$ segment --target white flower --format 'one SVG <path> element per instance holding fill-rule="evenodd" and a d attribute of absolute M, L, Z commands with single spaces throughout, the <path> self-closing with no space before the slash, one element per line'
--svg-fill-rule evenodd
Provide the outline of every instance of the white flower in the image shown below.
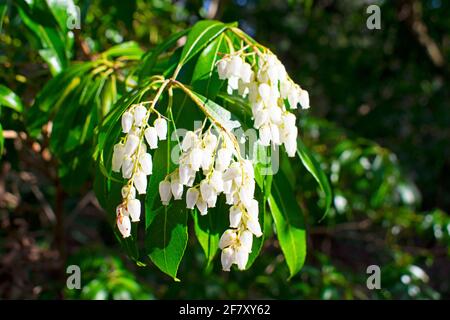
<path fill-rule="evenodd" d="M 296 139 L 289 138 L 284 144 L 286 149 L 286 151 L 289 157 L 295 157 L 297 149 L 297 143 Z"/>
<path fill-rule="evenodd" d="M 230 75 L 236 77 L 236 78 L 240 77 L 241 73 L 241 67 L 243 63 L 242 59 L 238 56 L 237 55 L 232 57 L 230 62 L 229 69 Z"/>
<path fill-rule="evenodd" d="M 222 235 L 219 241 L 219 248 L 222 249 L 223 249 L 232 245 L 236 242 L 237 236 L 236 231 L 231 229 L 227 229 Z"/>
<path fill-rule="evenodd" d="M 259 140 L 261 145 L 264 146 L 269 146 L 270 144 L 271 138 L 272 140 L 270 126 L 268 125 L 264 125 L 260 127 L 259 134 Z"/>
<path fill-rule="evenodd" d="M 248 230 L 252 233 L 257 237 L 260 237 L 262 234 L 261 227 L 258 221 L 259 220 L 256 220 L 251 218 L 247 220 L 247 226 Z"/>
<path fill-rule="evenodd" d="M 190 149 L 197 144 L 198 138 L 193 131 L 188 131 L 183 139 L 181 148 L 182 148 L 183 151 L 186 152 Z"/>
<path fill-rule="evenodd" d="M 207 204 L 200 195 L 196 203 L 196 205 L 201 215 L 206 215 L 207 213 Z"/>
<path fill-rule="evenodd" d="M 280 143 L 280 135 L 279 128 L 278 126 L 274 124 L 270 124 L 270 131 L 272 143 L 275 145 L 279 145 Z"/>
<path fill-rule="evenodd" d="M 154 122 L 154 126 L 157 132 L 157 133 L 159 140 L 166 140 L 167 138 L 167 130 L 168 132 L 167 125 L 167 121 L 163 118 L 157 118 Z"/>
<path fill-rule="evenodd" d="M 263 83 L 259 85 L 258 89 L 259 95 L 260 95 L 262 99 L 265 103 L 270 101 L 270 97 L 271 89 L 269 85 L 265 83 Z"/>
<path fill-rule="evenodd" d="M 306 90 L 301 90 L 299 97 L 299 101 L 302 108 L 303 109 L 308 109 L 310 106 L 309 94 L 308 93 Z"/>
<path fill-rule="evenodd" d="M 267 123 L 269 119 L 269 115 L 268 111 L 263 109 L 255 114 L 254 117 L 254 126 L 257 130 L 258 129 L 263 125 Z"/>
<path fill-rule="evenodd" d="M 130 220 L 128 216 L 120 215 L 118 215 L 117 218 L 117 225 L 119 230 L 124 238 L 126 238 L 130 236 L 131 232 L 131 224 Z"/>
<path fill-rule="evenodd" d="M 217 158 L 215 162 L 215 169 L 221 171 L 225 170 L 229 165 L 232 157 L 232 153 L 231 149 L 227 148 L 222 148 L 217 151 Z"/>
<path fill-rule="evenodd" d="M 130 130 L 132 126 L 133 122 L 133 115 L 131 112 L 127 111 L 125 111 L 122 116 L 121 120 L 122 128 L 123 133 L 128 133 Z"/>
<path fill-rule="evenodd" d="M 213 170 L 213 171 L 210 178 L 210 183 L 216 192 L 219 193 L 223 192 L 224 185 L 222 172 L 215 170 Z"/>
<path fill-rule="evenodd" d="M 164 205 L 168 205 L 172 196 L 171 188 L 171 184 L 169 181 L 165 180 L 164 180 L 160 182 L 159 187 L 159 192 L 162 204 Z"/>
<path fill-rule="evenodd" d="M 182 196 L 183 192 L 183 186 L 180 182 L 179 178 L 177 177 L 172 177 L 171 182 L 171 190 L 175 200 L 180 200 Z"/>
<path fill-rule="evenodd" d="M 150 154 L 148 153 L 142 153 L 139 157 L 139 163 L 141 167 L 142 171 L 145 175 L 150 175 L 152 172 L 152 158 Z"/>
<path fill-rule="evenodd" d="M 250 231 L 246 230 L 245 230 L 240 234 L 239 239 L 239 241 L 241 245 L 241 249 L 242 248 L 248 252 L 251 252 L 253 241 L 253 235 Z"/>
<path fill-rule="evenodd" d="M 122 175 L 124 179 L 128 179 L 131 178 L 134 165 L 133 161 L 132 160 L 129 156 L 125 156 L 122 166 Z"/>
<path fill-rule="evenodd" d="M 229 247 L 222 250 L 221 258 L 221 262 L 223 271 L 230 271 L 230 268 L 234 261 L 234 250 L 231 248 Z"/>
<path fill-rule="evenodd" d="M 244 83 L 248 83 L 252 80 L 251 79 L 252 74 L 251 65 L 247 63 L 243 63 L 240 70 L 240 77 Z"/>
<path fill-rule="evenodd" d="M 119 173 L 123 163 L 125 153 L 124 152 L 124 145 L 120 143 L 114 146 L 113 154 L 112 159 L 112 170 Z"/>
<path fill-rule="evenodd" d="M 227 79 L 228 75 L 228 60 L 224 59 L 223 59 L 218 62 L 217 67 L 219 78 L 220 80 L 224 80 Z"/>
<path fill-rule="evenodd" d="M 242 212 L 240 208 L 236 206 L 232 206 L 230 209 L 229 215 L 230 225 L 231 228 L 237 228 L 239 225 L 241 221 L 242 216 Z"/>
<path fill-rule="evenodd" d="M 155 149 L 157 148 L 158 134 L 156 129 L 154 128 L 156 127 L 147 127 L 149 128 L 145 129 L 144 134 L 147 142 L 150 148 L 151 149 Z"/>
<path fill-rule="evenodd" d="M 131 221 L 133 222 L 137 222 L 140 221 L 141 208 L 141 204 L 139 200 L 137 199 L 132 199 L 127 201 L 127 210 L 131 217 Z"/>
<path fill-rule="evenodd" d="M 211 184 L 205 179 L 200 182 L 200 191 L 202 198 L 206 200 L 206 201 L 211 197 L 213 196 L 214 192 L 214 190 Z"/>
<path fill-rule="evenodd" d="M 147 111 L 147 110 L 143 105 L 139 105 L 135 107 L 134 112 L 134 124 L 139 127 L 142 126 L 144 118 L 145 118 Z"/>
<path fill-rule="evenodd" d="M 121 190 L 122 198 L 127 199 L 134 199 L 136 196 L 136 189 L 131 185 L 124 185 Z"/>
<path fill-rule="evenodd" d="M 135 173 L 133 183 L 139 194 L 144 194 L 146 193 L 147 185 L 147 178 L 145 174 L 143 172 L 139 171 Z"/>
<path fill-rule="evenodd" d="M 186 197 L 186 205 L 188 209 L 193 209 L 199 197 L 199 190 L 198 192 L 197 188 L 190 188 L 187 190 Z"/>
<path fill-rule="evenodd" d="M 192 149 L 190 155 L 189 159 L 189 163 L 194 171 L 198 171 L 200 168 L 202 164 L 203 160 L 203 152 L 199 147 L 198 149 L 197 147 Z"/>
<path fill-rule="evenodd" d="M 242 247 L 238 247 L 235 251 L 235 262 L 237 265 L 239 270 L 245 270 L 246 265 L 247 265 L 249 254 L 249 252 L 243 248 Z"/>
<path fill-rule="evenodd" d="M 189 180 L 191 176 L 195 176 L 195 171 L 194 171 L 187 165 L 180 165 L 179 170 L 179 177 L 180 181 L 183 185 L 187 185 Z"/>
<path fill-rule="evenodd" d="M 211 152 L 214 151 L 217 146 L 217 140 L 218 142 L 216 135 L 215 135 L 210 132 L 208 132 L 205 136 L 203 140 L 204 146 L 205 144 L 205 149 L 206 149 Z"/>
<path fill-rule="evenodd" d="M 129 134 L 125 143 L 124 150 L 124 154 L 129 156 L 133 154 L 136 150 L 139 144 L 139 137 L 135 135 L 131 134 Z"/>

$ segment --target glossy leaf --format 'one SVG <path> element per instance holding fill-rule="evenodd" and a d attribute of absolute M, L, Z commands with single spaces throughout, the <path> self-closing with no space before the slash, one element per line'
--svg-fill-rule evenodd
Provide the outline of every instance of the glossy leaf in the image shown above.
<path fill-rule="evenodd" d="M 282 172 L 278 172 L 273 179 L 272 192 L 269 198 L 269 205 L 275 225 L 279 242 L 289 269 L 291 279 L 301 269 L 304 263 L 306 255 L 306 234 L 303 214 L 295 199 L 293 190 L 290 187 L 286 178 Z"/>
<path fill-rule="evenodd" d="M 17 112 L 21 113 L 23 110 L 23 106 L 21 100 L 12 90 L 7 87 L 3 85 L 0 85 L 0 106 L 8 107 L 12 109 Z"/>

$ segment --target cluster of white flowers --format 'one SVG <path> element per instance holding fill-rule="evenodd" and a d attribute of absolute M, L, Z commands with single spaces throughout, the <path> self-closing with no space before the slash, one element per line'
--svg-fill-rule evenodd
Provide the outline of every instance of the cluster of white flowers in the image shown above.
<path fill-rule="evenodd" d="M 225 271 L 229 271 L 232 264 L 237 264 L 239 269 L 244 269 L 248 260 L 248 256 L 251 250 L 253 235 L 258 237 L 262 235 L 261 229 L 258 218 L 258 203 L 254 198 L 255 184 L 253 166 L 250 160 L 241 159 L 235 145 L 226 132 L 221 132 L 218 137 L 209 130 L 204 133 L 199 130 L 187 132 L 182 142 L 179 168 L 167 176 L 165 180 L 160 182 L 159 191 L 162 203 L 168 205 L 172 197 L 177 200 L 182 198 L 184 185 L 188 187 L 186 194 L 186 206 L 190 209 L 197 208 L 201 215 L 206 215 L 209 208 L 215 208 L 218 195 L 225 194 L 227 204 L 231 205 L 229 213 L 230 227 L 221 237 L 220 244 L 222 250 L 222 266 Z M 203 173 L 202 179 L 196 186 L 194 184 L 197 173 Z"/>
<path fill-rule="evenodd" d="M 289 157 L 295 156 L 297 145 L 297 138 L 298 132 L 295 115 L 287 110 L 285 103 L 287 101 L 291 109 L 296 109 L 299 102 L 303 109 L 309 108 L 309 95 L 307 91 L 302 89 L 290 79 L 283 65 L 273 53 L 257 54 L 258 59 L 254 66 L 245 61 L 246 55 L 239 51 L 223 57 L 217 64 L 217 68 L 220 80 L 228 80 L 227 92 L 231 95 L 235 89 L 240 96 L 247 97 L 251 105 L 255 128 L 259 130 L 259 143 L 264 146 L 284 144 Z"/>
<path fill-rule="evenodd" d="M 167 121 L 160 116 L 154 121 L 153 126 L 148 125 L 148 121 L 151 111 L 142 104 L 138 104 L 130 107 L 127 111 L 123 113 L 121 121 L 122 126 L 122 130 L 126 135 L 114 147 L 112 159 L 112 170 L 116 172 L 122 172 L 123 178 L 128 180 L 127 184 L 121 189 L 123 201 L 117 207 L 116 211 L 117 215 L 117 225 L 119 230 L 124 238 L 129 237 L 131 230 L 131 222 L 137 222 L 140 220 L 141 208 L 141 203 L 136 197 L 136 189 L 139 194 L 145 194 L 147 187 L 147 176 L 152 174 L 152 159 L 151 154 L 147 152 L 147 145 L 152 149 L 157 148 L 158 140 L 165 140 L 167 137 Z M 147 143 L 144 143 L 144 136 Z"/>

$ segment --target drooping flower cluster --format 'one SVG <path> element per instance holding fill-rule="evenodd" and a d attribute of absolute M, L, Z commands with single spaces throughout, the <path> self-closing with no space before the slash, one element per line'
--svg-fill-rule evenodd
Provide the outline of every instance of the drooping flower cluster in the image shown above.
<path fill-rule="evenodd" d="M 188 131 L 182 141 L 179 167 L 160 182 L 159 191 L 162 203 L 167 206 L 173 197 L 176 201 L 182 198 L 184 186 L 188 187 L 186 194 L 186 206 L 190 209 L 197 208 L 201 215 L 206 215 L 209 208 L 215 208 L 218 196 L 223 193 L 226 197 L 226 203 L 231 205 L 229 213 L 230 227 L 221 237 L 220 244 L 222 250 L 222 266 L 225 271 L 229 271 L 232 264 L 237 264 L 239 269 L 244 269 L 247 263 L 252 244 L 253 235 L 258 237 L 262 235 L 261 229 L 258 218 L 258 203 L 254 198 L 255 184 L 253 167 L 252 162 L 241 158 L 236 146 L 226 132 L 221 131 L 218 137 L 209 130 L 204 133 L 200 130 L 194 131 Z M 203 176 L 199 184 L 194 185 L 196 176 Z"/>
<path fill-rule="evenodd" d="M 297 138 L 298 132 L 295 115 L 287 110 L 285 102 L 288 102 L 291 109 L 296 109 L 299 102 L 303 109 L 309 108 L 309 95 L 307 91 L 302 89 L 290 79 L 283 65 L 273 53 L 258 53 L 256 62 L 252 65 L 245 61 L 246 57 L 241 51 L 226 55 L 216 64 L 220 80 L 228 80 L 227 92 L 231 95 L 236 89 L 240 96 L 247 97 L 251 105 L 255 128 L 259 130 L 259 143 L 264 146 L 284 144 L 289 157 L 295 156 L 297 145 Z"/>
<path fill-rule="evenodd" d="M 112 159 L 112 170 L 115 172 L 122 172 L 122 177 L 128 180 L 127 184 L 121 190 L 123 200 L 117 207 L 116 211 L 118 228 L 124 238 L 129 237 L 131 230 L 131 222 L 137 222 L 140 220 L 141 208 L 141 203 L 136 197 L 136 191 L 140 194 L 145 194 L 147 187 L 147 176 L 152 175 L 152 159 L 151 154 L 147 152 L 147 144 L 150 149 L 157 149 L 158 140 L 165 140 L 167 137 L 167 123 L 165 119 L 160 116 L 154 121 L 153 126 L 148 125 L 148 121 L 151 111 L 142 104 L 132 105 L 128 110 L 124 112 L 121 119 L 122 131 L 125 135 L 114 147 Z"/>

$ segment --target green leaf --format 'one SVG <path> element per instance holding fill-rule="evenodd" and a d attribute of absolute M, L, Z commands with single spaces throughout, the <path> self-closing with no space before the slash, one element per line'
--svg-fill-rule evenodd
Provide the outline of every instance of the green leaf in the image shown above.
<path fill-rule="evenodd" d="M 297 142 L 298 147 L 297 148 L 297 153 L 302 162 L 305 167 L 311 174 L 315 179 L 319 185 L 319 186 L 325 195 L 326 205 L 326 209 L 322 219 L 326 216 L 331 207 L 333 195 L 332 194 L 332 190 L 327 177 L 321 168 L 320 165 L 300 139 L 298 139 Z"/>
<path fill-rule="evenodd" d="M 194 230 L 197 238 L 205 254 L 207 262 L 207 269 L 209 268 L 219 248 L 219 240 L 224 231 L 228 228 L 229 222 L 228 213 L 229 207 L 224 201 L 223 197 L 219 197 L 216 208 L 209 208 L 207 215 L 203 216 L 199 214 L 198 210 L 193 210 L 192 214 L 194 221 Z"/>
<path fill-rule="evenodd" d="M 0 160 L 3 154 L 4 148 L 4 142 L 3 129 L 1 123 L 0 126 Z"/>
<path fill-rule="evenodd" d="M 211 99 L 215 98 L 224 82 L 225 81 L 220 80 L 216 71 L 216 64 L 220 57 L 218 53 L 223 53 L 227 52 L 227 47 L 224 40 L 224 35 L 223 33 L 212 41 L 201 53 L 198 59 L 193 74 L 191 84 L 194 91 L 203 95 Z"/>
<path fill-rule="evenodd" d="M 139 78 L 141 79 L 152 74 L 152 71 L 158 60 L 158 58 L 161 54 L 169 49 L 175 45 L 179 39 L 187 34 L 191 29 L 187 29 L 176 33 L 172 35 L 165 41 L 157 46 L 153 49 L 149 51 L 142 57 L 140 70 L 139 74 Z"/>
<path fill-rule="evenodd" d="M 282 171 L 277 173 L 273 178 L 272 193 L 269 197 L 269 205 L 276 228 L 278 239 L 289 269 L 291 278 L 301 269 L 304 263 L 306 255 L 306 234 L 303 214 L 295 199 L 294 193 Z"/>
<path fill-rule="evenodd" d="M 1 34 L 4 18 L 6 15 L 8 8 L 8 3 L 3 3 L 1 4 L 0 5 L 0 32 Z"/>
<path fill-rule="evenodd" d="M 194 25 L 189 33 L 180 58 L 179 67 L 183 65 L 198 53 L 204 48 L 219 35 L 229 26 L 221 22 L 212 20 L 204 20 L 198 22 Z"/>
<path fill-rule="evenodd" d="M 172 201 L 170 205 L 165 207 L 157 213 L 146 232 L 146 250 L 150 259 L 160 270 L 172 277 L 175 281 L 179 281 L 177 274 L 178 268 L 184 254 L 187 244 L 188 239 L 187 222 L 187 212 L 184 200 Z"/>
<path fill-rule="evenodd" d="M 241 126 L 241 123 L 233 116 L 231 112 L 214 102 L 214 101 L 207 98 L 202 95 L 192 91 L 193 96 L 198 99 L 198 100 L 205 108 L 208 113 L 208 116 L 217 121 L 226 129 L 230 131 Z"/>
<path fill-rule="evenodd" d="M 0 85 L 0 106 L 3 106 L 8 107 L 12 109 L 17 112 L 21 113 L 23 110 L 23 106 L 21 101 L 19 97 L 11 90 L 7 87 L 3 85 Z"/>

